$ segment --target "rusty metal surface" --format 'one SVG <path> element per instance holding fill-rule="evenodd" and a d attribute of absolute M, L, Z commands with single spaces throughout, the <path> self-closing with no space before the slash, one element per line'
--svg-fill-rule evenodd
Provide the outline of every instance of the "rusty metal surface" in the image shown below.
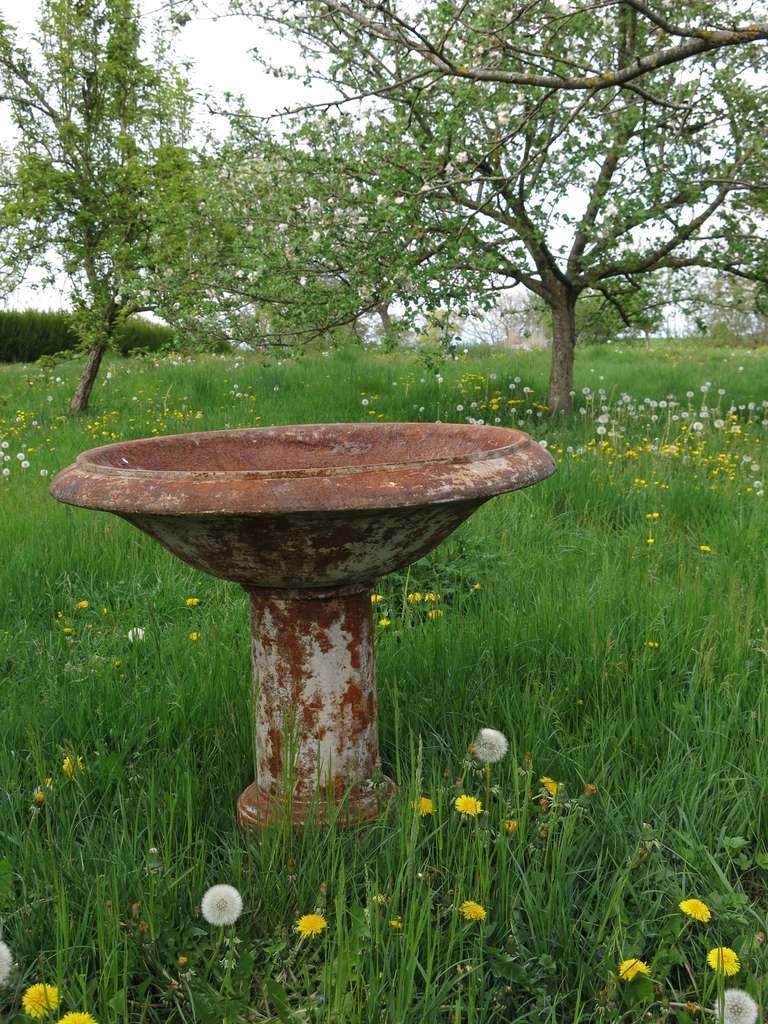
<path fill-rule="evenodd" d="M 238 799 L 238 818 L 243 826 L 273 821 L 285 807 L 294 823 L 326 819 L 328 806 L 345 806 L 347 823 L 372 817 L 393 785 L 388 779 L 378 793 L 369 784 L 379 765 L 375 676 L 369 588 L 380 577 L 427 554 L 490 497 L 535 483 L 555 471 L 551 455 L 523 432 L 502 428 L 444 424 L 330 424 L 208 432 L 123 442 L 86 452 L 52 481 L 50 493 L 64 503 L 116 513 L 148 534 L 177 556 L 200 570 L 242 584 L 251 597 L 253 672 L 258 694 L 255 722 L 258 778 Z"/>
<path fill-rule="evenodd" d="M 521 431 L 504 428 L 454 424 L 364 423 L 274 427 L 169 436 L 118 443 L 84 452 L 52 481 L 51 493 L 65 503 L 127 515 L 258 515 L 337 510 L 383 509 L 481 499 L 530 485 L 554 472 L 554 463 L 547 451 Z"/>
<path fill-rule="evenodd" d="M 250 590 L 252 625 L 252 659 L 256 703 L 255 726 L 257 782 L 241 796 L 237 813 L 242 824 L 272 822 L 284 807 L 296 824 L 310 817 L 326 821 L 328 808 L 346 803 L 351 820 L 369 817 L 377 812 L 377 794 L 370 785 L 380 766 L 378 743 L 377 704 L 370 593 L 368 589 L 342 593 L 300 594 L 291 597 Z"/>

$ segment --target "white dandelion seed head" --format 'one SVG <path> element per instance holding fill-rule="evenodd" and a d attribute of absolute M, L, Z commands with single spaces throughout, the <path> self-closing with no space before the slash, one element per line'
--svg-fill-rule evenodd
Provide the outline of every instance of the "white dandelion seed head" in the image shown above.
<path fill-rule="evenodd" d="M 202 915 L 208 923 L 217 926 L 222 926 L 234 924 L 241 914 L 243 907 L 242 897 L 235 887 L 225 884 L 217 884 L 207 890 L 202 899 L 201 906 Z"/>
<path fill-rule="evenodd" d="M 13 958 L 10 949 L 6 943 L 0 940 L 0 985 L 4 985 L 9 977 L 13 963 Z"/>
<path fill-rule="evenodd" d="M 713 1008 L 713 1013 L 723 1020 L 723 1024 L 754 1024 L 758 1019 L 759 1011 L 757 1003 L 748 993 L 740 989 L 732 988 L 724 991 L 722 998 Z"/>
<path fill-rule="evenodd" d="M 127 635 L 127 639 L 131 642 L 140 641 L 144 640 L 145 634 L 144 628 L 140 627 L 134 627 L 128 631 Z"/>
<path fill-rule="evenodd" d="M 478 733 L 473 743 L 473 753 L 475 758 L 482 763 L 489 764 L 496 763 L 502 760 L 507 753 L 509 745 L 506 737 L 499 731 L 488 728 L 482 728 Z"/>

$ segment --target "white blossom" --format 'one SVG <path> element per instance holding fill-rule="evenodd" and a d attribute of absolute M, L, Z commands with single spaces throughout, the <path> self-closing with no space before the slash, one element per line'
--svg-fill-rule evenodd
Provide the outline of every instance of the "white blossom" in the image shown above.
<path fill-rule="evenodd" d="M 482 728 L 478 733 L 472 745 L 472 751 L 475 758 L 482 763 L 489 764 L 501 761 L 508 752 L 508 741 L 504 734 L 496 730 L 488 728 Z"/>
<path fill-rule="evenodd" d="M 13 959 L 10 948 L 5 942 L 0 941 L 0 985 L 4 985 L 9 977 L 13 963 Z"/>
<path fill-rule="evenodd" d="M 218 884 L 208 889 L 202 898 L 201 907 L 202 914 L 206 921 L 215 926 L 233 925 L 242 913 L 243 905 L 242 897 L 235 887 L 225 884 Z"/>
<path fill-rule="evenodd" d="M 129 630 L 127 634 L 127 639 L 131 642 L 139 641 L 143 641 L 145 636 L 145 632 L 144 628 L 140 627 L 134 627 Z"/>
<path fill-rule="evenodd" d="M 759 1012 L 757 1003 L 746 991 L 733 988 L 725 990 L 722 997 L 713 1009 L 713 1013 L 726 1024 L 753 1024 L 757 1021 Z"/>

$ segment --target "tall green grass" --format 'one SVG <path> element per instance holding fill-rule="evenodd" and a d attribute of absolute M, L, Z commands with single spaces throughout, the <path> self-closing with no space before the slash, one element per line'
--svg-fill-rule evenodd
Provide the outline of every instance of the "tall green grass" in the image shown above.
<path fill-rule="evenodd" d="M 744 966 L 731 982 L 764 996 L 767 844 L 766 514 L 753 482 L 765 476 L 768 353 L 652 346 L 642 350 L 586 349 L 579 358 L 577 394 L 588 411 L 556 423 L 539 414 L 547 374 L 544 354 L 475 352 L 440 369 L 441 383 L 413 357 L 343 351 L 294 363 L 245 359 L 111 360 L 96 390 L 91 416 L 75 421 L 62 415 L 79 367 L 0 372 L 0 426 L 12 472 L 0 485 L 4 537 L 0 668 L 0 932 L 19 962 L 0 997 L 2 1019 L 22 1022 L 21 993 L 33 981 L 59 985 L 63 1011 L 88 1009 L 100 1022 L 277 1021 L 368 1022 L 608 1022 L 667 1018 L 666 1001 L 714 1000 L 715 975 L 704 966 L 710 947 L 733 946 Z M 365 419 L 493 419 L 493 393 L 521 395 L 524 402 L 500 409 L 504 424 L 522 422 L 555 453 L 559 471 L 547 483 L 491 501 L 428 558 L 379 583 L 377 650 L 383 768 L 401 787 L 389 813 L 362 830 L 273 828 L 253 837 L 238 833 L 234 800 L 253 775 L 247 598 L 232 585 L 199 575 L 117 518 L 61 507 L 46 495 L 50 475 L 85 448 L 124 437 L 241 425 Z M 485 799 L 485 779 L 466 754 L 468 744 L 483 725 L 504 731 L 512 749 L 494 773 L 490 813 L 464 820 L 452 805 L 461 790 Z M 700 440 L 665 411 L 619 412 L 620 395 L 663 400 L 671 393 L 697 417 L 705 383 L 708 403 L 741 432 L 706 425 Z M 220 936 L 198 914 L 203 890 L 222 880 L 242 890 L 246 910 L 235 928 Z M 617 981 L 617 963 L 633 956 L 649 962 L 655 983 Z M 677 902 L 695 894 L 715 912 L 710 925 L 686 923 Z M 329 922 L 320 938 L 300 942 L 293 924 L 317 908 Z M 596 429 L 603 404 L 619 428 L 606 451 Z M 465 922 L 458 907 L 468 898 L 488 909 L 485 924 Z M 420 818 L 411 805 L 422 794 L 434 800 L 435 814 Z M 67 779 L 62 758 L 80 754 L 86 766 Z M 541 786 L 544 775 L 562 784 L 553 801 Z M 439 603 L 407 600 L 416 593 L 439 593 Z M 146 630 L 143 643 L 126 639 L 133 626 Z M 604 387 L 605 401 L 581 393 Z"/>

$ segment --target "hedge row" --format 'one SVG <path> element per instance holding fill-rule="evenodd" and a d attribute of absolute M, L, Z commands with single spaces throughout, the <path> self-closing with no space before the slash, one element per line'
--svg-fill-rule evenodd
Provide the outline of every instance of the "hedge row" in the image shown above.
<path fill-rule="evenodd" d="M 78 343 L 72 328 L 72 320 L 70 315 L 64 312 L 40 312 L 31 310 L 22 312 L 0 311 L 0 362 L 32 362 L 40 357 L 74 349 Z M 174 332 L 169 328 L 139 320 L 132 320 L 120 326 L 115 333 L 115 346 L 123 354 L 138 348 L 155 351 L 171 343 Z"/>

